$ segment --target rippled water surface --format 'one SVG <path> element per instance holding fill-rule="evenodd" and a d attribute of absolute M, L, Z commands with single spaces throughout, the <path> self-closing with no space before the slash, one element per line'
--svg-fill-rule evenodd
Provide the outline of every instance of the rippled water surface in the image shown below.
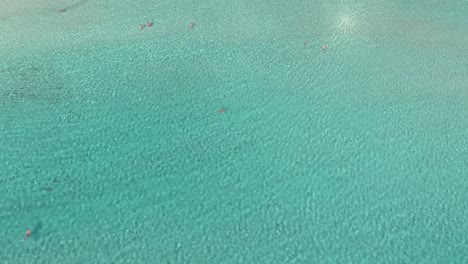
<path fill-rule="evenodd" d="M 468 1 L 442 1 L 352 0 L 348 1 L 170 0 L 159 1 L 43 0 L 4 0 L 0 5 L 0 235 L 1 263 L 346 263 L 467 263 L 468 203 Z M 31 238 L 21 241 L 26 228 L 33 230 Z M 154 22 L 140 31 L 139 25 Z"/>

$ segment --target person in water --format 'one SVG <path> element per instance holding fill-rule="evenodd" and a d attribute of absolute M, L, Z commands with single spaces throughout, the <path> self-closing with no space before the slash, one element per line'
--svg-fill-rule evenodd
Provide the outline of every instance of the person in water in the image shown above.
<path fill-rule="evenodd" d="M 30 229 L 26 229 L 25 236 L 24 234 L 23 240 L 27 240 L 31 235 L 32 233 Z"/>
<path fill-rule="evenodd" d="M 194 22 L 190 22 L 189 26 L 188 27 L 189 29 L 193 29 L 194 26 Z"/>

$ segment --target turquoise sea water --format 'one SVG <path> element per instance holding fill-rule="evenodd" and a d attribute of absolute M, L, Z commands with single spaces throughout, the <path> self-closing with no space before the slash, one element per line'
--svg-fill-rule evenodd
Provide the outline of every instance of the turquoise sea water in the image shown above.
<path fill-rule="evenodd" d="M 38 1 L 13 8 L 13 1 L 6 0 L 0 22 L 0 263 L 423 263 L 468 263 L 468 36 L 468 1 L 425 1 L 369 0 L 331 1 L 271 1 L 217 0 L 205 1 L 167 0 L 156 2 L 138 0 L 98 1 Z M 21 241 L 27 227 L 34 233 L 27 241 Z M 139 29 L 147 20 L 155 22 L 151 28 Z M 195 22 L 194 29 L 187 29 L 189 22 Z"/>

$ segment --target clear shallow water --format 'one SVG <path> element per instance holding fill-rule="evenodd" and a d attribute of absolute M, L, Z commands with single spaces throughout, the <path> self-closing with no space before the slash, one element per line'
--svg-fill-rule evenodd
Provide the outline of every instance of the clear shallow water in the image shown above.
<path fill-rule="evenodd" d="M 0 21 L 0 100 L 1 232 L 1 255 L 5 263 L 405 263 L 466 263 L 467 234 L 468 100 L 467 1 L 413 3 L 396 1 L 338 2 L 331 3 L 238 1 L 213 1 L 200 4 L 187 1 L 168 1 L 150 5 L 143 1 L 86 1 L 44 1 L 5 14 Z M 19 242 L 26 228 L 33 229 L 33 236 L 27 242 Z M 155 25 L 140 32 L 138 25 L 152 19 Z M 187 30 L 188 22 L 195 21 L 194 30 Z M 320 50 L 321 44 L 329 45 L 325 53 Z M 55 11 L 70 6 L 64 14 Z"/>

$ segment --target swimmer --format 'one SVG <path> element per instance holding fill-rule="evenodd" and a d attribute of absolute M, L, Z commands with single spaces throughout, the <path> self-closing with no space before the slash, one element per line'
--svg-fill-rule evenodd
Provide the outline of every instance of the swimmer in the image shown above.
<path fill-rule="evenodd" d="M 66 11 L 66 8 L 58 10 L 58 12 L 62 13 Z"/>
<path fill-rule="evenodd" d="M 188 27 L 189 29 L 193 29 L 194 24 L 195 23 L 191 22 Z"/>
<path fill-rule="evenodd" d="M 328 48 L 327 47 L 325 44 L 321 46 L 323 47 L 322 48 L 321 47 L 322 51 L 324 51 Z"/>
<path fill-rule="evenodd" d="M 140 24 L 140 30 L 143 30 L 144 29 L 144 25 Z"/>
<path fill-rule="evenodd" d="M 221 108 L 217 111 L 220 113 L 224 113 L 225 112 L 225 108 Z"/>
<path fill-rule="evenodd" d="M 151 27 L 152 26 L 152 22 L 148 22 L 146 23 L 147 27 Z"/>
<path fill-rule="evenodd" d="M 306 40 L 304 40 L 304 46 L 307 46 L 308 45 L 308 41 Z"/>
<path fill-rule="evenodd" d="M 26 229 L 25 236 L 24 234 L 23 240 L 27 240 L 31 235 L 32 233 L 30 229 Z"/>

